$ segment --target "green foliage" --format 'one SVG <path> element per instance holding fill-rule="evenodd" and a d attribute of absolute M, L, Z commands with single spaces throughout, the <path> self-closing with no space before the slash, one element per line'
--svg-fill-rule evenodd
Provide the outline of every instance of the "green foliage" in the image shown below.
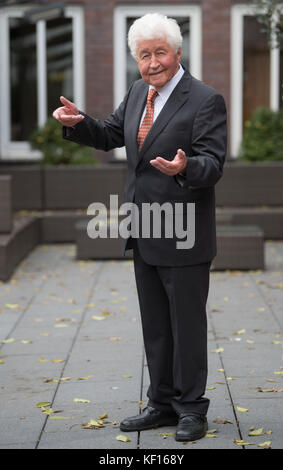
<path fill-rule="evenodd" d="M 253 4 L 254 4 L 256 8 L 255 15 L 258 21 L 262 25 L 261 31 L 266 34 L 268 43 L 271 49 L 280 47 L 283 42 L 283 17 L 281 13 L 282 5 L 282 0 L 253 0 Z"/>
<path fill-rule="evenodd" d="M 275 111 L 265 108 L 259 106 L 253 114 L 250 120 L 245 122 L 244 133 L 239 155 L 241 159 L 249 161 L 283 161 L 283 110 Z"/>
<path fill-rule="evenodd" d="M 98 163 L 95 157 L 93 149 L 69 141 L 62 138 L 62 125 L 57 120 L 50 116 L 43 127 L 39 127 L 35 129 L 30 138 L 30 143 L 33 149 L 41 151 L 43 155 L 41 162 L 42 164 L 51 165 L 56 165 L 63 164 L 67 165 L 72 164 L 77 164 L 81 165 L 86 164 L 93 164 Z"/>

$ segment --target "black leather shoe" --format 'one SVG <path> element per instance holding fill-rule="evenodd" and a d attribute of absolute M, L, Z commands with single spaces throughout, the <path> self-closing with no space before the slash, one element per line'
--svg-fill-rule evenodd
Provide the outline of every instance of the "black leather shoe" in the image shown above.
<path fill-rule="evenodd" d="M 140 415 L 135 416 L 124 419 L 120 424 L 120 429 L 123 431 L 138 431 L 156 428 L 160 426 L 167 426 L 176 425 L 178 422 L 178 418 L 177 414 L 173 411 L 171 412 L 167 412 L 159 410 L 150 406 L 146 406 Z"/>
<path fill-rule="evenodd" d="M 206 416 L 202 415 L 192 414 L 181 414 L 179 420 L 178 426 L 176 431 L 175 440 L 178 441 L 193 441 L 204 437 L 207 431 L 208 427 L 207 420 Z"/>

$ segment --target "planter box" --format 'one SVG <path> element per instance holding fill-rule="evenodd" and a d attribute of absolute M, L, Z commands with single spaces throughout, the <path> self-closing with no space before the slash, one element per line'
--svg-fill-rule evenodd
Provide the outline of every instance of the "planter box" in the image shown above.
<path fill-rule="evenodd" d="M 41 167 L 38 165 L 4 165 L 0 164 L 0 175 L 10 175 L 12 179 L 12 204 L 13 210 L 20 210 L 24 209 L 29 210 L 35 209 L 36 210 L 40 210 L 43 208 L 42 203 L 42 194 Z"/>
<path fill-rule="evenodd" d="M 96 166 L 77 166 L 79 165 L 60 167 L 44 167 L 44 208 L 48 210 L 51 209 L 86 209 L 92 202 L 100 202 L 104 204 L 108 207 L 110 194 L 118 194 L 122 204 L 122 202 L 125 184 L 126 168 L 124 164 L 108 164 Z"/>
<path fill-rule="evenodd" d="M 36 217 L 17 217 L 14 221 L 14 226 L 12 232 L 8 234 L 0 234 L 0 281 L 7 281 L 20 261 L 34 248 L 40 243 L 40 219 Z"/>
<path fill-rule="evenodd" d="M 12 182 L 12 177 L 9 175 L 0 175 L 0 233 L 7 233 L 11 231 L 13 226 L 12 200 L 12 190 L 11 186 Z"/>
<path fill-rule="evenodd" d="M 221 225 L 217 227 L 217 254 L 212 264 L 212 270 L 219 270 L 228 269 L 235 270 L 245 270 L 264 269 L 264 243 L 263 232 L 258 226 L 248 225 Z"/>
<path fill-rule="evenodd" d="M 283 162 L 274 162 L 268 163 L 264 162 L 244 163 L 239 164 L 238 162 L 232 163 L 228 162 L 224 167 L 224 172 L 222 177 L 216 186 L 216 204 L 219 206 L 259 206 L 263 205 L 272 206 L 278 206 L 283 205 L 283 191 L 282 187 L 283 177 Z"/>

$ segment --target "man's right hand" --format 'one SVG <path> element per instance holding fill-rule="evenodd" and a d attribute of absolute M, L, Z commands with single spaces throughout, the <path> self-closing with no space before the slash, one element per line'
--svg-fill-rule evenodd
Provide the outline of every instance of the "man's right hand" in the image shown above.
<path fill-rule="evenodd" d="M 63 96 L 60 96 L 60 100 L 61 102 L 64 106 L 57 108 L 53 113 L 53 117 L 59 121 L 62 125 L 70 127 L 74 126 L 80 122 L 84 119 L 83 115 L 79 114 L 78 109 L 75 104 L 70 101 Z"/>

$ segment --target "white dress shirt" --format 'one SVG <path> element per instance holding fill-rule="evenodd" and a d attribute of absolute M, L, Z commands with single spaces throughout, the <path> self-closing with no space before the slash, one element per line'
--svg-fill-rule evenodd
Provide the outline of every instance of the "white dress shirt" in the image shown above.
<path fill-rule="evenodd" d="M 154 113 L 153 122 L 154 122 L 164 106 L 172 92 L 181 79 L 184 73 L 184 69 L 180 64 L 178 72 L 173 76 L 171 80 L 164 85 L 159 91 L 158 89 L 158 94 L 154 102 Z M 140 122 L 140 127 L 141 125 L 146 113 L 146 105 Z M 155 88 L 151 85 L 150 84 L 149 89 Z"/>

